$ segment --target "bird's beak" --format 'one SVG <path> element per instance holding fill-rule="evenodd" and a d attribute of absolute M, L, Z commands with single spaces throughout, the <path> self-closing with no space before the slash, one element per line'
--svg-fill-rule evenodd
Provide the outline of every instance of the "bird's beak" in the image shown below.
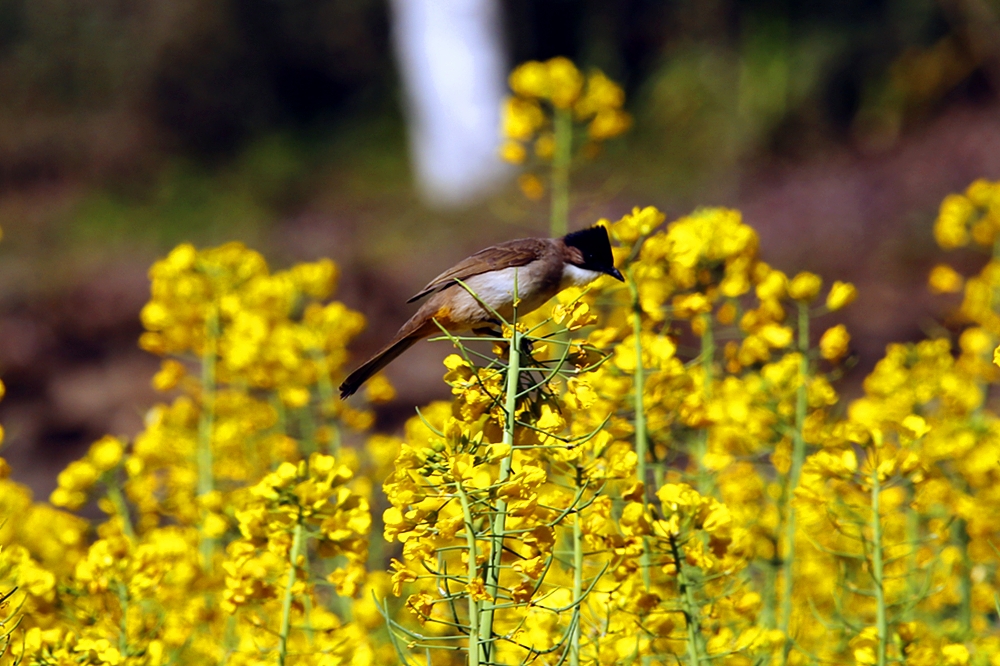
<path fill-rule="evenodd" d="M 606 273 L 609 275 L 620 281 L 624 282 L 625 280 L 623 276 L 618 269 L 613 267 Z"/>

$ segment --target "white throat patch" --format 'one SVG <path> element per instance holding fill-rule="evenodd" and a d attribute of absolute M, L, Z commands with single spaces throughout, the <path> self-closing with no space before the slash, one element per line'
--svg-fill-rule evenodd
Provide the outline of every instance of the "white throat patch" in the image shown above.
<path fill-rule="evenodd" d="M 562 277 L 562 286 L 583 286 L 588 284 L 602 275 L 602 273 L 578 267 L 568 263 L 564 265 Z"/>

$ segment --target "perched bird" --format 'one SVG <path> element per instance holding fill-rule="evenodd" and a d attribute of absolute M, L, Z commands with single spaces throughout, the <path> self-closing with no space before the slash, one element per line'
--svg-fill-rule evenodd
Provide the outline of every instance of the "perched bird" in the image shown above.
<path fill-rule="evenodd" d="M 604 227 L 595 226 L 555 239 L 531 238 L 508 241 L 479 251 L 438 276 L 407 302 L 413 302 L 427 296 L 431 296 L 400 329 L 390 342 L 346 378 L 339 388 L 342 399 L 352 395 L 369 379 L 416 342 L 438 333 L 443 328 L 452 333 L 486 332 L 500 323 L 484 303 L 508 322 L 512 318 L 516 275 L 518 313 L 523 314 L 536 309 L 566 287 L 586 285 L 603 274 L 625 281 L 620 272 L 615 268 L 608 232 Z M 474 297 L 458 281 L 464 283 L 478 298 Z"/>

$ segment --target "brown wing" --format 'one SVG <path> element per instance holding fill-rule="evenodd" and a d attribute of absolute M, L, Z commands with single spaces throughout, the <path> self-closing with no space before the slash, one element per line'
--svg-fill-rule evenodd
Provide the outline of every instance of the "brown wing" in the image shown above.
<path fill-rule="evenodd" d="M 507 268 L 524 266 L 542 256 L 548 247 L 546 239 L 519 239 L 498 244 L 477 252 L 443 273 L 426 285 L 422 290 L 407 301 L 409 303 L 454 284 L 456 280 L 464 280 L 483 273 Z"/>

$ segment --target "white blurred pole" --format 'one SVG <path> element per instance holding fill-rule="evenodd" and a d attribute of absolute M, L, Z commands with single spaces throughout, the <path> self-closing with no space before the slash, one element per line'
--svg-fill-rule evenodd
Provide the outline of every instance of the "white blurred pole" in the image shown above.
<path fill-rule="evenodd" d="M 405 93 L 412 161 L 419 189 L 429 203 L 440 206 L 461 205 L 477 198 L 495 187 L 509 171 L 497 156 L 500 139 L 500 107 L 506 91 L 506 63 L 502 47 L 499 0 L 391 0 L 395 49 Z"/>

